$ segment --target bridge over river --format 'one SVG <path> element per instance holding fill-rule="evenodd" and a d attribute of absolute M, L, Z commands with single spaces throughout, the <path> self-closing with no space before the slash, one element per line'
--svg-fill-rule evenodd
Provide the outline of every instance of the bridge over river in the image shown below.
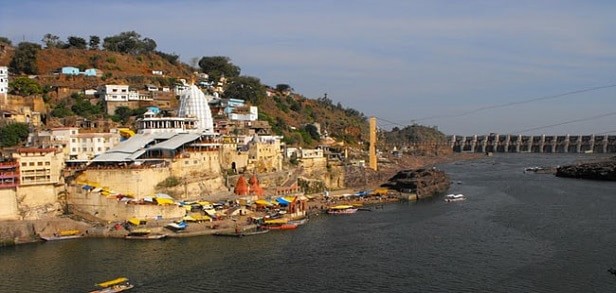
<path fill-rule="evenodd" d="M 490 134 L 488 135 L 482 135 L 462 136 L 456 135 L 448 136 L 448 141 L 454 152 L 476 152 L 480 153 L 497 152 L 518 153 L 523 152 L 548 153 L 616 153 L 616 135 L 597 135 L 593 134 L 587 135 L 534 135 Z"/>

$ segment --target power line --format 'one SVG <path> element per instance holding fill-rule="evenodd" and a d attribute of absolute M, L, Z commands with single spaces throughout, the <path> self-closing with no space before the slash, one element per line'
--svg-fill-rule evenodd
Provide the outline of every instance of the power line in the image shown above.
<path fill-rule="evenodd" d="M 529 99 L 521 101 L 507 103 L 503 104 L 488 106 L 481 107 L 476 109 L 464 112 L 458 114 L 446 115 L 437 115 L 420 118 L 413 121 L 421 121 L 437 119 L 442 118 L 452 118 L 464 116 L 487 110 L 507 107 L 517 105 L 526 104 L 539 101 L 554 99 L 581 93 L 594 91 L 603 89 L 616 87 L 616 84 L 609 84 L 606 85 L 588 88 L 570 91 L 568 92 L 552 95 L 534 98 Z"/>
<path fill-rule="evenodd" d="M 578 122 L 582 122 L 592 120 L 609 116 L 616 115 L 616 112 L 609 112 L 611 113 L 606 113 L 589 117 L 572 120 L 567 121 L 554 124 L 537 127 L 522 130 L 518 131 L 512 132 L 512 134 L 522 133 L 537 130 L 549 128 Z"/>

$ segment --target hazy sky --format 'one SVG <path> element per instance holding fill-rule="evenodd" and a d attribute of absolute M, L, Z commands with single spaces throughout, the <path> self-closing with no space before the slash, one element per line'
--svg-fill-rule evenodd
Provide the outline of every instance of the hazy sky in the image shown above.
<path fill-rule="evenodd" d="M 72 35 L 87 38 L 91 35 L 105 37 L 133 30 L 156 41 L 160 51 L 178 54 L 186 64 L 194 57 L 223 55 L 242 68 L 242 74 L 259 77 L 263 83 L 273 86 L 282 83 L 290 84 L 296 91 L 310 98 L 322 97 L 325 92 L 333 101 L 380 119 L 378 124 L 385 129 L 414 122 L 437 127 L 448 134 L 517 133 L 548 134 L 616 132 L 616 1 L 542 1 L 538 0 L 428 1 L 348 1 L 344 0 L 276 1 L 153 1 L 10 1 L 0 0 L 0 36 L 8 37 L 16 44 L 23 40 L 39 43 L 45 33 L 58 34 L 63 40 Z"/>

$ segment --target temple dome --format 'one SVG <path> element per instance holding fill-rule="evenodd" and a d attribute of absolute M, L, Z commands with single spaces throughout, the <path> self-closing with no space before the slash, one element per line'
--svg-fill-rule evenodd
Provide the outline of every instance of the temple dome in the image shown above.
<path fill-rule="evenodd" d="M 198 118 L 197 127 L 204 132 L 210 133 L 214 133 L 213 121 L 211 112 L 206 95 L 194 84 L 182 92 L 180 99 L 180 105 L 178 111 L 178 117 L 193 117 Z"/>

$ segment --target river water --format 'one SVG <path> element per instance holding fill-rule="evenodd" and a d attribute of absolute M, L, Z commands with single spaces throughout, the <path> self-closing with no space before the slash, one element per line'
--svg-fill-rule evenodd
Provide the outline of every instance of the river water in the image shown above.
<path fill-rule="evenodd" d="M 449 192 L 466 194 L 467 201 L 447 203 L 439 197 L 414 203 L 394 203 L 373 211 L 344 216 L 316 216 L 295 231 L 277 231 L 252 237 L 230 238 L 206 236 L 158 241 L 130 241 L 118 239 L 76 239 L 0 249 L 0 292 L 88 292 L 94 283 L 122 276 L 128 276 L 137 286 L 130 292 L 614 292 L 616 277 L 606 270 L 616 266 L 616 183 L 557 178 L 553 175 L 523 174 L 523 167 L 572 163 L 585 157 L 581 155 L 497 154 L 480 160 L 441 165 L 454 182 Z"/>

